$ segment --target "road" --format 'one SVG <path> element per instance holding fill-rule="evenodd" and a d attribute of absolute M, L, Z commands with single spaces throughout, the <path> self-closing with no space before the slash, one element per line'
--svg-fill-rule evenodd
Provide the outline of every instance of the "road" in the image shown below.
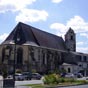
<path fill-rule="evenodd" d="M 19 86 L 19 87 L 16 88 L 29 88 L 29 87 L 23 87 L 23 86 L 19 86 L 19 85 L 25 85 L 25 84 L 40 84 L 43 83 L 42 80 L 30 80 L 30 81 L 16 81 L 16 83 L 15 84 L 16 86 Z M 58 87 L 58 88 L 88 88 L 88 85 L 70 86 L 69 87 Z M 30 88 L 31 88 L 31 87 Z"/>
<path fill-rule="evenodd" d="M 64 87 L 58 87 L 61 88 L 88 88 L 88 85 L 79 85 L 81 86 L 76 86 Z"/>
<path fill-rule="evenodd" d="M 39 84 L 43 83 L 42 80 L 30 80 L 26 81 L 15 81 L 15 86 L 23 85 L 28 84 Z"/>

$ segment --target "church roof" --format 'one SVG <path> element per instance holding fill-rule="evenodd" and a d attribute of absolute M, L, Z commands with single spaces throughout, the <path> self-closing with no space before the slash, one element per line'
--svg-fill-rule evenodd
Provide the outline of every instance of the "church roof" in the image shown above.
<path fill-rule="evenodd" d="M 27 45 L 32 45 L 44 47 L 53 48 L 53 49 L 66 50 L 65 44 L 63 39 L 62 38 L 62 37 L 57 36 L 53 34 L 51 34 L 47 32 L 41 30 L 28 25 L 20 22 L 18 24 L 6 39 L 2 44 L 14 44 L 14 41 L 18 44 L 24 45 L 22 44 Z"/>

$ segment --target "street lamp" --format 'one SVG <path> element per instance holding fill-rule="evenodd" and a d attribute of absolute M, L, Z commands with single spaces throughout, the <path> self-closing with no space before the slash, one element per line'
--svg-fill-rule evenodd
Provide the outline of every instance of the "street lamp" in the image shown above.
<path fill-rule="evenodd" d="M 20 41 L 20 37 L 17 35 L 19 35 L 16 31 L 16 34 L 14 40 L 14 56 L 13 69 L 13 75 L 14 87 L 15 88 L 15 71 L 16 67 L 15 69 L 16 61 L 16 46 Z"/>

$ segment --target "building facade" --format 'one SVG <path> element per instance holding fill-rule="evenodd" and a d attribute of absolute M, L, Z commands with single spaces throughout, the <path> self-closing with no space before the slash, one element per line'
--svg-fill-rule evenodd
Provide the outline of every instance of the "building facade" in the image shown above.
<path fill-rule="evenodd" d="M 52 72 L 56 70 L 57 69 L 59 70 L 63 63 L 67 63 L 73 65 L 77 67 L 75 70 L 78 72 L 82 72 L 85 75 L 87 75 L 88 59 L 88 54 L 85 54 L 76 52 L 76 35 L 72 29 L 70 27 L 69 29 L 65 36 L 65 40 L 64 42 L 63 38 L 49 33 L 42 31 L 41 30 L 25 24 L 20 22 L 13 30 L 3 43 L 0 46 L 0 56 L 1 72 L 2 70 L 2 65 L 6 65 L 8 72 L 13 72 L 14 68 L 14 64 L 15 65 L 15 69 L 21 69 L 23 71 L 35 71 L 43 74 L 44 73 Z M 66 69 L 70 69 L 69 72 L 73 72 L 73 70 L 70 65 L 70 68 L 66 68 Z"/>

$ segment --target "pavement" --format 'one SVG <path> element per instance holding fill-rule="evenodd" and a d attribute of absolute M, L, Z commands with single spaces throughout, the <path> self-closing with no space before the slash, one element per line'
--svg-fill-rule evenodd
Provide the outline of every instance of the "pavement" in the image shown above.
<path fill-rule="evenodd" d="M 28 80 L 26 81 L 15 81 L 15 86 L 19 86 L 29 84 L 43 84 L 42 80 Z"/>
<path fill-rule="evenodd" d="M 43 81 L 41 80 L 27 80 L 23 81 L 15 81 L 15 84 L 16 88 L 32 88 L 30 87 L 24 86 L 22 85 L 31 84 L 43 84 Z M 3 79 L 1 75 L 0 77 L 0 87 L 4 86 L 3 85 Z"/>

